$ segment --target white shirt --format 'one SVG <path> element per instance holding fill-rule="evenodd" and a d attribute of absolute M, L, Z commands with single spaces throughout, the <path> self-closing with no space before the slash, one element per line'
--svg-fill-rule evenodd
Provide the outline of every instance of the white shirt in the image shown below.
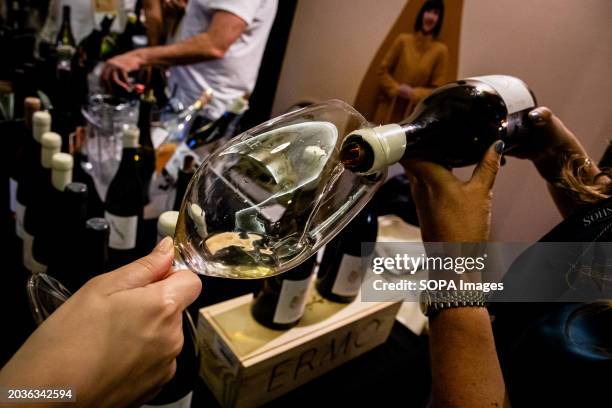
<path fill-rule="evenodd" d="M 189 0 L 176 40 L 180 41 L 201 33 L 206 32 L 216 10 L 226 11 L 236 15 L 246 22 L 247 26 L 242 34 L 230 47 L 223 58 L 184 66 L 176 66 L 171 69 L 169 84 L 172 91 L 176 86 L 176 97 L 185 105 L 191 105 L 205 89 L 212 88 L 214 92 L 212 100 L 204 109 L 204 114 L 211 119 L 216 119 L 226 111 L 228 105 L 237 98 L 253 90 L 268 36 L 276 14 L 277 0 Z"/>

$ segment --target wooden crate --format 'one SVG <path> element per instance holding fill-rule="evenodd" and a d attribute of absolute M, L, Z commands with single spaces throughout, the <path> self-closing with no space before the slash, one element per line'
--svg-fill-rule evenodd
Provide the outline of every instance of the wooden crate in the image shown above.
<path fill-rule="evenodd" d="M 202 357 L 200 375 L 223 407 L 254 407 L 271 400 L 305 383 L 385 342 L 389 334 L 401 302 L 360 302 L 359 298 L 350 304 L 339 304 L 324 299 L 312 289 L 305 313 L 298 326 L 285 331 L 276 331 L 262 326 L 253 319 L 250 313 L 251 295 L 247 295 L 204 308 L 199 311 L 198 328 Z"/>

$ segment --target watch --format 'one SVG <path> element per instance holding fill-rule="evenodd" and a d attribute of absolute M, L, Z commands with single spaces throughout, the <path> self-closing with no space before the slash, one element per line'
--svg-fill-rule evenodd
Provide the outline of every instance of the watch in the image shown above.
<path fill-rule="evenodd" d="M 433 316 L 441 310 L 450 308 L 469 307 L 486 307 L 487 296 L 484 292 L 475 290 L 439 290 L 435 291 L 429 290 L 423 290 L 420 296 L 420 307 L 423 314 L 429 317 Z"/>

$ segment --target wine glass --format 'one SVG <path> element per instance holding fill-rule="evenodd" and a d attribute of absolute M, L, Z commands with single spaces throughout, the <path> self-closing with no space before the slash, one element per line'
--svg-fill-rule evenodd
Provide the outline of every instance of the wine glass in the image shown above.
<path fill-rule="evenodd" d="M 199 274 L 241 279 L 255 279 L 279 274 L 300 264 L 331 239 L 362 209 L 385 179 L 386 171 L 368 176 L 361 176 L 345 170 L 339 160 L 339 150 L 345 137 L 354 130 L 369 126 L 368 122 L 354 109 L 342 101 L 332 100 L 294 111 L 270 120 L 243 133 L 219 148 L 204 161 L 192 179 L 183 200 L 175 234 L 176 266 L 184 266 Z"/>

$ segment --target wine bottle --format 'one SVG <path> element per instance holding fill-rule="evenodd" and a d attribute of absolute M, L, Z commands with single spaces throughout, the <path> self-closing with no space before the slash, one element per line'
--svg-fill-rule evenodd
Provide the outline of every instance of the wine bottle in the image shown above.
<path fill-rule="evenodd" d="M 144 201 L 146 205 L 150 202 L 149 195 L 150 182 L 156 167 L 155 165 L 156 155 L 151 136 L 151 127 L 153 111 L 156 101 L 152 91 L 150 89 L 147 93 L 142 95 L 140 99 L 138 119 L 138 127 L 140 134 L 139 140 L 140 154 L 139 166 L 140 170 L 140 177 L 143 184 Z"/>
<path fill-rule="evenodd" d="M 184 310 L 183 315 L 183 331 L 184 343 L 180 353 L 176 358 L 177 366 L 175 376 L 167 383 L 163 387 L 159 394 L 151 401 L 146 404 L 142 408 L 163 406 L 165 408 L 186 408 L 190 407 L 195 383 L 198 376 L 199 366 L 199 350 L 197 346 L 195 327 L 188 313 Z M 158 223 L 158 242 L 167 237 L 173 237 L 175 230 L 178 217 L 178 212 L 172 211 L 167 211 L 160 215 Z"/>
<path fill-rule="evenodd" d="M 195 158 L 191 155 L 186 155 L 183 162 L 183 166 L 181 170 L 179 170 L 178 176 L 176 184 L 176 193 L 173 208 L 174 211 L 179 211 L 185 194 L 187 190 L 188 185 L 195 172 Z"/>
<path fill-rule="evenodd" d="M 372 205 L 368 205 L 354 218 L 342 232 L 326 245 L 319 269 L 316 284 L 317 291 L 325 298 L 335 302 L 346 303 L 352 302 L 358 294 L 365 271 L 362 264 L 362 255 L 367 257 L 368 253 L 362 253 L 362 242 L 376 242 L 378 222 Z"/>
<path fill-rule="evenodd" d="M 73 47 L 72 48 L 74 51 L 76 47 L 76 44 L 72 30 L 71 25 L 71 7 L 65 4 L 62 9 L 62 20 L 61 24 L 60 29 L 56 38 L 56 48 L 63 46 Z"/>
<path fill-rule="evenodd" d="M 38 98 L 28 97 L 24 99 L 24 120 L 16 126 L 15 131 L 17 134 L 15 138 L 15 145 L 12 150 L 16 153 L 10 158 L 11 162 L 10 166 L 10 207 L 12 212 L 16 214 L 19 201 L 17 197 L 20 182 L 23 178 L 26 169 L 29 152 L 28 149 L 34 147 L 32 141 L 32 126 L 33 116 L 35 112 L 40 111 L 40 101 Z M 16 228 L 22 228 L 22 225 L 16 225 Z M 16 230 L 18 236 L 21 238 L 20 233 Z"/>
<path fill-rule="evenodd" d="M 297 325 L 304 312 L 309 288 L 314 268 L 316 257 L 313 256 L 298 266 L 280 275 L 274 276 L 263 280 L 261 289 L 257 293 L 251 306 L 251 312 L 256 321 L 267 327 L 278 330 L 283 330 Z"/>
<path fill-rule="evenodd" d="M 45 206 L 49 201 L 49 197 L 51 190 L 51 173 L 52 157 L 60 151 L 61 143 L 61 137 L 55 133 L 51 132 L 46 132 L 42 137 L 41 141 L 40 166 L 37 171 L 32 180 L 32 193 L 24 214 L 23 231 L 23 261 L 24 265 L 29 271 L 34 273 L 45 270 L 47 266 L 41 265 L 34 261 L 32 253 L 32 246 L 35 238 L 40 232 L 40 228 L 42 221 L 46 214 Z"/>
<path fill-rule="evenodd" d="M 111 269 L 124 265 L 138 258 L 138 252 L 136 247 L 138 226 L 139 222 L 142 218 L 143 208 L 143 186 L 139 173 L 139 157 L 138 146 L 139 132 L 136 127 L 130 126 L 123 131 L 123 147 L 122 158 L 118 169 L 108 188 L 105 203 L 105 216 L 110 226 L 109 249 L 109 265 Z"/>
<path fill-rule="evenodd" d="M 100 29 L 94 28 L 91 33 L 86 36 L 79 44 L 77 50 L 79 58 L 79 64 L 85 69 L 87 73 L 91 72 L 99 62 L 104 60 L 110 56 L 113 48 L 114 40 L 110 35 L 111 27 L 115 19 L 115 15 L 105 15 L 100 24 Z"/>
<path fill-rule="evenodd" d="M 19 171 L 19 179 L 17 187 L 16 196 L 17 201 L 16 208 L 16 233 L 19 238 L 24 239 L 24 217 L 27 207 L 32 201 L 36 186 L 39 182 L 36 177 L 40 173 L 41 161 L 41 145 L 42 135 L 50 131 L 51 123 L 51 117 L 49 112 L 35 112 L 32 116 L 32 137 L 27 138 L 21 163 L 22 167 Z"/>
<path fill-rule="evenodd" d="M 136 0 L 134 11 L 128 13 L 128 20 L 123 32 L 118 36 L 115 49 L 115 54 L 122 54 L 132 50 L 141 46 L 143 41 L 145 41 L 145 47 L 147 42 L 147 34 L 146 27 L 144 23 L 144 16 L 142 10 L 142 0 Z"/>
<path fill-rule="evenodd" d="M 41 216 L 38 218 L 37 233 L 34 238 L 32 246 L 32 253 L 34 261 L 34 265 L 42 266 L 42 270 L 36 270 L 33 272 L 46 272 L 50 258 L 55 251 L 54 246 L 57 240 L 56 235 L 57 231 L 62 229 L 58 223 L 61 218 L 59 217 L 63 203 L 64 189 L 72 180 L 73 159 L 71 155 L 66 153 L 57 153 L 52 156 L 51 187 L 47 196 L 47 200 L 43 201 L 44 206 L 41 206 Z"/>
<path fill-rule="evenodd" d="M 185 143 L 189 136 L 190 131 L 193 127 L 193 121 L 197 119 L 197 114 L 212 98 L 212 89 L 207 89 L 202 94 L 193 104 L 181 112 L 174 118 L 165 123 L 164 127 L 168 133 L 165 141 L 159 146 L 157 156 L 157 165 L 168 182 L 175 183 L 178 177 L 178 171 L 181 167 L 184 160 L 184 156 L 191 155 L 197 159 L 193 152 Z"/>
<path fill-rule="evenodd" d="M 343 143 L 340 154 L 341 160 L 346 168 L 359 174 L 370 174 L 403 159 L 418 158 L 433 161 L 449 167 L 460 167 L 477 163 L 482 157 L 485 151 L 497 140 L 503 140 L 505 144 L 505 151 L 509 151 L 524 141 L 528 136 L 528 126 L 527 113 L 536 106 L 535 97 L 525 83 L 514 77 L 503 75 L 491 75 L 464 79 L 443 86 L 437 89 L 419 103 L 412 114 L 400 124 L 390 124 L 377 127 L 357 130 L 348 135 Z"/>
<path fill-rule="evenodd" d="M 86 215 L 88 190 L 85 184 L 77 182 L 67 184 L 61 195 L 61 203 L 53 217 L 54 221 L 49 227 L 49 232 L 47 236 L 52 238 L 46 242 L 49 247 L 49 257 L 47 273 L 55 278 L 74 293 L 77 288 L 74 283 L 77 276 L 92 268 L 92 261 L 83 255 L 87 244 L 83 237 Z M 34 245 L 36 251 L 39 240 L 35 238 Z M 61 235 L 62 239 L 56 239 Z"/>
<path fill-rule="evenodd" d="M 240 117 L 248 108 L 248 101 L 242 97 L 240 97 L 235 99 L 226 112 L 220 117 L 218 119 L 192 131 L 185 143 L 190 149 L 195 150 L 205 145 L 213 142 L 225 137 L 231 125 L 235 123 L 236 119 Z"/>

